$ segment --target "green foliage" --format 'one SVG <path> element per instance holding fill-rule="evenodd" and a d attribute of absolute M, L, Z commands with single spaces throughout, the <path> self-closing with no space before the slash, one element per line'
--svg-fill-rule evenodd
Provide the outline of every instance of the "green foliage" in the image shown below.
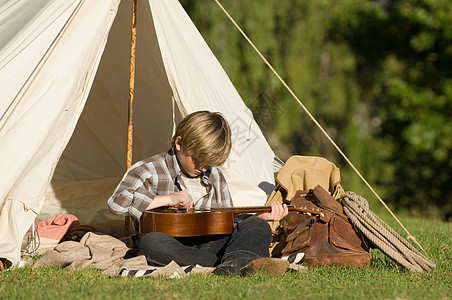
<path fill-rule="evenodd" d="M 389 191 L 389 199 L 399 207 L 422 209 L 424 213 L 432 207 L 438 207 L 446 218 L 452 217 L 452 196 L 451 185 L 452 163 L 450 159 L 452 152 L 452 96 L 450 92 L 452 76 L 452 18 L 452 2 L 445 0 L 416 0 L 390 1 L 386 8 L 370 1 L 347 0 L 342 2 L 344 9 L 334 12 L 329 33 L 335 41 L 346 41 L 355 54 L 358 61 L 356 77 L 359 81 L 368 106 L 373 108 L 373 116 L 381 124 L 374 134 L 376 140 L 381 140 L 394 146 L 394 150 L 381 157 L 384 164 L 391 165 L 395 169 L 392 178 L 387 178 L 384 183 Z"/>
<path fill-rule="evenodd" d="M 116 278 L 108 277 L 98 270 L 86 269 L 75 271 L 69 271 L 64 269 L 43 267 L 35 268 L 30 267 L 0 272 L 0 295 L 2 299 L 54 299 L 63 297 L 67 299 L 233 299 L 368 299 L 370 294 L 373 299 L 450 299 L 452 288 L 450 280 L 452 272 L 452 241 L 449 237 L 452 233 L 452 224 L 444 222 L 427 221 L 419 219 L 403 219 L 404 224 L 419 241 L 429 254 L 429 258 L 437 264 L 436 268 L 429 274 L 412 273 L 400 267 L 378 250 L 372 250 L 372 258 L 370 269 L 342 268 L 310 268 L 304 271 L 284 274 L 275 278 L 261 274 L 245 278 L 229 278 L 210 275 L 191 275 L 181 279 L 154 278 L 150 277 L 138 278 Z M 394 224 L 390 224 L 394 228 L 399 228 Z"/>

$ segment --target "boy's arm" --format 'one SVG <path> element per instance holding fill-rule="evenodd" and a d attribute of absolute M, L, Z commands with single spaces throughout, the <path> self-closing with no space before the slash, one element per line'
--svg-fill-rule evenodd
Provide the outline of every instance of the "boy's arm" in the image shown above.
<path fill-rule="evenodd" d="M 138 220 L 140 219 L 142 214 L 144 211 L 162 206 L 177 206 L 189 209 L 193 207 L 193 199 L 184 191 L 175 192 L 168 195 L 156 195 L 153 188 L 153 180 L 156 180 L 157 175 L 152 173 L 152 171 L 146 168 L 144 164 L 139 162 L 130 168 L 124 176 L 122 180 L 108 201 L 109 210 L 114 214 L 128 216 L 132 216 Z"/>
<path fill-rule="evenodd" d="M 109 211 L 114 214 L 126 216 L 131 216 L 139 220 L 143 212 L 153 201 L 156 196 L 152 188 L 148 188 L 152 185 L 152 178 L 156 176 L 141 162 L 138 163 L 129 168 L 118 186 L 111 197 L 108 200 Z"/>

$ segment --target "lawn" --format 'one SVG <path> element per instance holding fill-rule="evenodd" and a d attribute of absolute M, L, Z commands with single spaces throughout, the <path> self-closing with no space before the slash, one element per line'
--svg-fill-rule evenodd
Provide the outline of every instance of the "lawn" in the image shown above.
<path fill-rule="evenodd" d="M 0 299 L 53 299 L 57 298 L 74 299 L 115 299 L 119 298 L 158 299 L 361 299 L 452 299 L 452 224 L 445 222 L 405 218 L 401 220 L 428 253 L 428 257 L 436 263 L 436 267 L 430 274 L 419 274 L 410 272 L 397 265 L 378 250 L 372 249 L 371 253 L 373 258 L 369 269 L 342 268 L 309 268 L 303 271 L 284 274 L 276 278 L 261 274 L 245 278 L 229 278 L 196 274 L 180 279 L 150 278 L 114 278 L 103 275 L 101 271 L 86 269 L 72 272 L 57 268 L 27 268 L 4 271 L 0 273 Z M 393 228 L 399 231 L 396 225 L 389 223 Z"/>

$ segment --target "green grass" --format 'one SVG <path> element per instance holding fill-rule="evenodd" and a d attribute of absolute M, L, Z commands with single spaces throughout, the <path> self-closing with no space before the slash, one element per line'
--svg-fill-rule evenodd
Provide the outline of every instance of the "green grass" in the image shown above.
<path fill-rule="evenodd" d="M 101 271 L 93 270 L 68 271 L 56 268 L 34 268 L 30 267 L 0 272 L 0 299 L 53 299 L 57 298 L 74 299 L 147 299 L 297 299 L 452 299 L 452 223 L 414 219 L 402 219 L 403 223 L 420 242 L 437 266 L 430 274 L 411 273 L 394 263 L 378 250 L 371 250 L 373 258 L 369 269 L 344 268 L 310 268 L 305 271 L 293 273 L 287 273 L 275 278 L 263 274 L 259 274 L 246 278 L 227 278 L 210 275 L 191 275 L 181 279 L 149 278 L 113 278 L 103 275 Z M 397 230 L 397 225 L 389 224 Z"/>

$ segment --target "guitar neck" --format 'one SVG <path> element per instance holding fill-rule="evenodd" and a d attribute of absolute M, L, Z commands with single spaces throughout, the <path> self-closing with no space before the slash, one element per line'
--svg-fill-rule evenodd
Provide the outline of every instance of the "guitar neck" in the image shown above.
<path fill-rule="evenodd" d="M 271 206 L 251 206 L 249 207 L 238 207 L 228 208 L 233 210 L 235 216 L 236 215 L 246 213 L 271 212 Z M 289 212 L 290 211 L 296 211 L 301 213 L 317 215 L 321 215 L 322 211 L 318 208 L 298 207 L 297 207 L 293 205 L 288 205 Z M 214 210 L 224 210 L 222 209 L 211 209 Z"/>

